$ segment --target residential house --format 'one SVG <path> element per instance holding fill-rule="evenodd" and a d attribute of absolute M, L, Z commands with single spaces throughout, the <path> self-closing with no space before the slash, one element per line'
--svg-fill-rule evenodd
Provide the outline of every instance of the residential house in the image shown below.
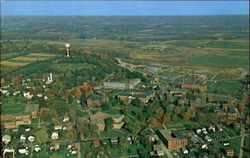
<path fill-rule="evenodd" d="M 101 146 L 101 140 L 99 139 L 95 139 L 97 140 L 93 140 L 93 143 L 95 147 L 97 147 Z"/>
<path fill-rule="evenodd" d="M 234 155 L 234 150 L 230 148 L 228 149 L 226 149 L 226 155 L 229 157 L 233 157 Z"/>

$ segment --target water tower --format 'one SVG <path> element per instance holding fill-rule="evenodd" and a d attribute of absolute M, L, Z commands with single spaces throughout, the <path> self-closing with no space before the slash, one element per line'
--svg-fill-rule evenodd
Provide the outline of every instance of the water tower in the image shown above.
<path fill-rule="evenodd" d="M 70 44 L 69 43 L 65 43 L 66 51 L 67 49 L 65 57 L 68 58 L 70 57 L 70 50 L 69 52 Z"/>

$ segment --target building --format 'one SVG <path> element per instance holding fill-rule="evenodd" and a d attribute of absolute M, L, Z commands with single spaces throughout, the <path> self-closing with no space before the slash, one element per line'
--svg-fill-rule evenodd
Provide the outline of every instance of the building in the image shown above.
<path fill-rule="evenodd" d="M 129 89 L 131 90 L 126 90 L 122 92 L 121 92 L 117 95 L 118 99 L 119 99 L 125 102 L 125 103 L 129 103 L 133 100 L 137 98 L 138 100 L 139 98 L 140 102 L 145 104 L 151 99 L 155 96 L 155 95 L 154 91 L 148 90 L 141 90 Z"/>
<path fill-rule="evenodd" d="M 108 97 L 103 95 L 103 96 L 93 94 L 93 95 L 90 96 L 87 100 L 87 106 L 90 107 L 99 107 L 100 106 L 102 102 L 108 102 L 109 100 L 109 98 Z"/>
<path fill-rule="evenodd" d="M 101 140 L 97 139 L 92 141 L 94 142 L 93 143 L 95 147 L 97 147 L 101 146 Z"/>
<path fill-rule="evenodd" d="M 116 115 L 112 115 L 101 112 L 97 112 L 96 114 L 90 116 L 89 118 L 91 123 L 95 124 L 98 128 L 99 133 L 104 131 L 106 126 L 105 123 L 105 119 L 110 118 L 112 118 L 113 123 L 112 126 L 114 129 L 121 129 L 123 127 L 124 123 L 124 117 L 126 116 L 118 114 Z"/>
<path fill-rule="evenodd" d="M 5 135 L 2 137 L 2 141 L 6 144 L 10 143 L 11 139 L 11 136 L 7 135 Z"/>
<path fill-rule="evenodd" d="M 37 117 L 39 109 L 39 105 L 37 104 L 27 104 L 10 102 L 6 104 L 1 106 L 2 110 L 1 117 L 1 126 L 5 128 L 14 128 L 19 126 L 20 125 L 24 125 L 31 124 L 31 119 Z"/>
<path fill-rule="evenodd" d="M 232 149 L 226 149 L 226 155 L 229 157 L 233 157 L 234 155 L 234 150 Z"/>
<path fill-rule="evenodd" d="M 141 81 L 141 79 L 132 79 L 134 80 L 130 80 L 126 83 L 127 82 L 104 82 L 103 85 L 104 88 L 119 89 L 134 89 Z"/>
<path fill-rule="evenodd" d="M 182 136 L 182 135 L 175 131 L 165 130 L 167 129 L 164 129 L 157 131 L 157 134 L 162 141 L 166 146 L 168 149 L 172 149 L 181 147 L 185 147 L 188 143 L 187 139 Z"/>
<path fill-rule="evenodd" d="M 177 97 L 181 98 L 186 96 L 187 92 L 187 90 L 178 88 L 172 88 L 167 90 L 168 94 L 172 95 L 173 97 Z"/>
<path fill-rule="evenodd" d="M 240 116 L 240 114 L 238 110 L 235 106 L 224 105 L 223 107 L 215 107 L 214 111 L 216 115 L 222 118 L 225 118 L 229 120 L 235 120 L 239 118 Z"/>
<path fill-rule="evenodd" d="M 181 84 L 181 88 L 183 89 L 194 90 L 206 91 L 207 90 L 207 86 L 201 86 L 197 84 Z"/>
<path fill-rule="evenodd" d="M 229 95 L 223 95 L 219 94 L 207 93 L 207 102 L 212 103 L 221 103 L 229 105 L 233 105 L 236 106 L 237 104 L 237 99 Z"/>

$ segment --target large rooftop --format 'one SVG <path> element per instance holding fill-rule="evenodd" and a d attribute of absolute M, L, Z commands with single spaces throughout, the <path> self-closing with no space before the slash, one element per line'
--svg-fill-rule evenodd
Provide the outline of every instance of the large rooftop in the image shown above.
<path fill-rule="evenodd" d="M 126 90 L 119 93 L 118 96 L 125 96 L 139 98 L 145 98 L 150 95 L 153 94 L 153 91 L 149 90 L 142 90 L 128 89 L 130 90 Z"/>
<path fill-rule="evenodd" d="M 164 129 L 160 130 L 159 131 L 159 132 L 165 139 L 169 141 L 183 139 L 183 136 L 181 134 L 176 131 L 172 131 Z"/>

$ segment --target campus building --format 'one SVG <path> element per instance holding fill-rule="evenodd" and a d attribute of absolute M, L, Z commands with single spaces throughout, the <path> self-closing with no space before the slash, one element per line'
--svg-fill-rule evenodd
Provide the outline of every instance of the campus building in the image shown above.
<path fill-rule="evenodd" d="M 132 79 L 134 80 L 129 80 L 129 81 L 128 83 L 122 82 L 104 82 L 103 85 L 104 88 L 119 89 L 134 89 L 141 81 L 141 79 Z"/>
<path fill-rule="evenodd" d="M 129 89 L 131 90 L 126 90 L 122 92 L 117 95 L 118 99 L 119 99 L 125 102 L 125 103 L 129 103 L 133 100 L 137 98 L 138 100 L 139 98 L 140 102 L 145 104 L 146 103 L 155 96 L 155 95 L 154 91 L 148 90 L 141 90 Z"/>
<path fill-rule="evenodd" d="M 185 147 L 188 143 L 187 139 L 185 138 L 179 133 L 175 131 L 171 131 L 166 129 L 162 129 L 162 130 L 157 131 L 157 134 L 162 141 L 166 146 L 169 149 L 177 148 L 181 147 Z"/>

